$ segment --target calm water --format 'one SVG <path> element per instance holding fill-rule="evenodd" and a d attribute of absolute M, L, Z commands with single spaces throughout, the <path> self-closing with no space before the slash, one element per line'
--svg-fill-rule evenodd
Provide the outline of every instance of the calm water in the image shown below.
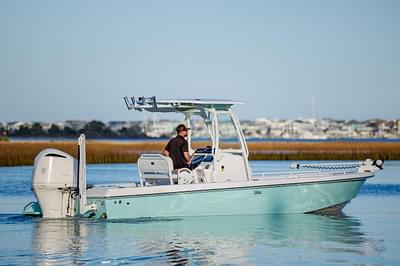
<path fill-rule="evenodd" d="M 359 196 L 346 207 L 342 217 L 331 217 L 316 215 L 276 215 L 197 217 L 159 220 L 130 220 L 109 222 L 80 219 L 47 220 L 19 215 L 23 206 L 34 199 L 30 189 L 31 167 L 0 167 L 0 265 L 38 264 L 49 265 L 71 264 L 108 265 L 133 264 L 146 265 L 171 264 L 176 265 L 210 265 L 221 264 L 262 265 L 268 263 L 279 264 L 328 265 L 348 264 L 353 265 L 400 265 L 400 161 L 386 162 L 385 169 L 365 184 Z M 88 183 L 102 183 L 136 181 L 137 177 L 136 166 L 129 164 L 115 165 L 88 165 Z M 287 170 L 290 162 L 251 162 L 254 171 L 267 171 Z"/>

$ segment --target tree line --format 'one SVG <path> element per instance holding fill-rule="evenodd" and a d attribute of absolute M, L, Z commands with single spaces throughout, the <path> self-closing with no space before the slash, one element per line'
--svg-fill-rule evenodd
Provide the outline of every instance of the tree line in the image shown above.
<path fill-rule="evenodd" d="M 55 124 L 52 124 L 50 128 L 46 130 L 42 128 L 44 127 L 39 123 L 33 123 L 32 126 L 24 125 L 20 126 L 17 130 L 7 130 L 2 126 L 0 126 L 0 135 L 11 137 L 57 137 L 70 138 L 75 137 L 83 133 L 90 138 L 146 138 L 147 136 L 139 125 L 133 125 L 129 127 L 123 127 L 117 131 L 113 131 L 109 126 L 100 121 L 94 120 L 87 123 L 83 128 L 79 129 L 75 129 L 68 126 L 62 128 Z"/>

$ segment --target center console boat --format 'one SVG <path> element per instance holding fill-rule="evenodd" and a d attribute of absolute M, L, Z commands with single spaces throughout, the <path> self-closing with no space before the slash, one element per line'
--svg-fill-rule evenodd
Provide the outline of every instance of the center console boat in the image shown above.
<path fill-rule="evenodd" d="M 184 122 L 187 127 L 191 126 L 192 119 L 199 118 L 203 121 L 210 137 L 210 145 L 202 148 L 192 149 L 191 130 L 188 136 L 189 152 L 193 154 L 192 167 L 174 171 L 171 158 L 158 154 L 142 154 L 137 162 L 140 182 L 128 184 L 118 184 L 87 187 L 86 182 L 85 138 L 82 134 L 78 142 L 78 155 L 77 159 L 66 153 L 53 149 L 46 149 L 39 153 L 35 160 L 32 178 L 32 186 L 38 202 L 29 203 L 24 210 L 25 214 L 42 216 L 46 218 L 58 218 L 74 216 L 83 216 L 101 219 L 130 219 L 148 217 L 171 217 L 196 216 L 301 213 L 339 211 L 351 200 L 356 197 L 361 187 L 367 179 L 374 176 L 374 171 L 382 169 L 384 161 L 376 160 L 367 160 L 362 162 L 330 164 L 292 164 L 293 171 L 276 173 L 252 173 L 248 160 L 249 153 L 239 120 L 231 108 L 240 102 L 225 100 L 201 99 L 184 99 L 158 100 L 154 97 L 139 97 L 139 99 L 124 97 L 128 110 L 167 113 L 179 113 L 184 115 Z M 227 144 L 222 141 L 228 130 L 235 137 Z"/>

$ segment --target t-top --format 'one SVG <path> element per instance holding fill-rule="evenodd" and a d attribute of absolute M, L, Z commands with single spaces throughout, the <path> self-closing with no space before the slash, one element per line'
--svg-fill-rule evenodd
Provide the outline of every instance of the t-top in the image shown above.
<path fill-rule="evenodd" d="M 188 152 L 188 143 L 185 139 L 185 138 L 179 135 L 176 136 L 176 137 L 170 140 L 165 148 L 165 150 L 169 152 L 169 156 L 170 156 L 173 162 L 174 169 L 187 168 L 188 166 L 187 162 L 184 156 L 184 152 Z"/>

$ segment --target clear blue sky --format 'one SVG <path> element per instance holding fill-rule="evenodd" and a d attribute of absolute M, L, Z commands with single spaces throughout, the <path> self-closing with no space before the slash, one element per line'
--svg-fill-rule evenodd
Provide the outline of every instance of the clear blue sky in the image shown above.
<path fill-rule="evenodd" d="M 243 100 L 249 104 L 235 108 L 243 119 L 262 117 L 282 118 L 311 117 L 311 97 L 316 99 L 318 116 L 346 119 L 400 118 L 400 1 L 356 1 L 352 0 L 320 1 L 82 1 L 11 1 L 1 0 L 0 5 L 0 121 L 24 120 L 51 121 L 70 119 L 133 120 L 142 119 L 139 113 L 126 110 L 122 97 L 126 95 L 154 95 L 164 98 L 210 97 Z"/>

